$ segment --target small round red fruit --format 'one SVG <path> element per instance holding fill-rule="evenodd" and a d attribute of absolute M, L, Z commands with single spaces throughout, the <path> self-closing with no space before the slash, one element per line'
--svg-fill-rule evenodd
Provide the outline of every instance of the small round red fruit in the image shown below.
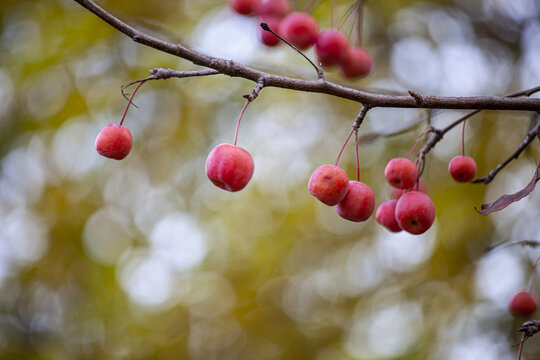
<path fill-rule="evenodd" d="M 520 291 L 513 296 L 509 305 L 509 310 L 513 315 L 526 317 L 531 315 L 535 313 L 537 309 L 537 305 L 538 301 L 535 295 L 527 291 Z"/>
<path fill-rule="evenodd" d="M 432 200 L 424 193 L 417 191 L 411 191 L 402 195 L 397 202 L 395 212 L 396 220 L 400 227 L 400 228 L 412 234 L 418 235 L 424 233 L 430 228 L 434 221 L 435 215 L 435 209 Z"/>
<path fill-rule="evenodd" d="M 125 127 L 118 124 L 109 124 L 102 129 L 98 134 L 95 141 L 95 146 L 98 153 L 105 157 L 118 160 L 125 158 L 130 152 L 132 145 L 132 137 L 130 131 Z"/>
<path fill-rule="evenodd" d="M 448 170 L 453 179 L 458 182 L 467 182 L 473 179 L 476 174 L 477 170 L 477 166 L 475 162 L 471 157 L 465 156 L 456 156 L 449 162 Z"/>
<path fill-rule="evenodd" d="M 281 18 L 288 14 L 291 10 L 291 5 L 289 0 L 259 0 L 255 6 L 255 10 L 254 11 L 256 15 L 261 16 L 275 16 Z"/>
<path fill-rule="evenodd" d="M 347 55 L 344 59 L 340 64 L 340 69 L 341 73 L 344 77 L 351 78 L 355 78 L 364 77 L 368 75 L 372 70 L 373 66 L 373 61 L 371 55 L 366 50 L 359 48 L 348 48 Z"/>
<path fill-rule="evenodd" d="M 385 171 L 385 177 L 390 185 L 396 188 L 403 189 L 408 189 L 412 187 L 415 183 L 418 176 L 418 172 L 415 164 L 410 160 L 406 158 L 394 158 L 389 161 L 386 166 Z"/>
<path fill-rule="evenodd" d="M 249 152 L 237 146 L 229 144 L 220 144 L 211 151 L 206 161 L 206 172 L 209 179 L 218 187 L 231 192 L 235 192 L 244 188 L 250 180 L 254 171 L 254 162 Z"/>
<path fill-rule="evenodd" d="M 258 2 L 258 0 L 229 0 L 228 2 L 230 7 L 236 12 L 243 15 L 248 15 L 253 13 Z"/>
<path fill-rule="evenodd" d="M 402 231 L 402 230 L 397 221 L 395 215 L 395 211 L 397 203 L 397 199 L 392 199 L 386 201 L 379 205 L 376 212 L 376 221 L 387 229 L 392 232 L 398 232 Z"/>
<path fill-rule="evenodd" d="M 374 193 L 370 187 L 361 182 L 355 181 L 349 181 L 348 190 L 344 198 L 337 204 L 336 209 L 337 214 L 343 218 L 350 221 L 359 222 L 367 220 L 373 212 L 375 204 Z"/>
<path fill-rule="evenodd" d="M 309 15 L 302 12 L 294 12 L 284 17 L 280 25 L 280 35 L 282 36 L 293 45 L 299 49 L 304 50 L 315 44 L 318 32 L 318 23 Z"/>
<path fill-rule="evenodd" d="M 331 66 L 339 64 L 346 58 L 349 45 L 346 35 L 335 29 L 329 29 L 320 32 L 316 40 L 315 47 L 318 60 L 323 66 Z"/>
<path fill-rule="evenodd" d="M 318 167 L 312 174 L 309 180 L 308 189 L 311 195 L 312 195 L 325 204 L 331 206 L 337 205 L 345 196 L 347 192 L 349 184 L 349 180 L 347 175 L 344 170 L 335 165 L 327 164 Z"/>
<path fill-rule="evenodd" d="M 258 26 L 258 33 L 260 41 L 265 45 L 271 47 L 279 45 L 281 40 L 275 35 L 272 32 L 264 30 L 262 27 Z M 281 35 L 280 30 L 279 32 L 280 26 L 280 22 L 281 22 L 280 18 L 273 16 L 268 16 L 270 17 L 259 18 L 258 24 L 263 22 L 267 24 L 273 31 Z"/>

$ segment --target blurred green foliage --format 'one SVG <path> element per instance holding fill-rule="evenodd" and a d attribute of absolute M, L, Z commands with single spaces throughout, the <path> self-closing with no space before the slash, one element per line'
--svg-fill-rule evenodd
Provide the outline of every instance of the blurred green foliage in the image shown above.
<path fill-rule="evenodd" d="M 435 226 L 424 235 L 390 234 L 371 219 L 365 223 L 349 223 L 308 195 L 306 185 L 311 171 L 320 164 L 333 162 L 361 105 L 341 99 L 268 88 L 246 109 L 238 143 L 253 154 L 256 169 L 253 180 L 244 191 L 230 195 L 212 186 L 203 172 L 206 155 L 218 143 L 232 141 L 236 119 L 253 82 L 220 76 L 150 82 L 143 85 L 125 122 L 135 138 L 132 153 L 122 162 L 102 158 L 94 151 L 94 137 L 105 124 L 119 121 L 126 103 L 120 92 L 121 85 L 147 76 L 151 68 L 197 69 L 192 64 L 134 43 L 72 1 L 2 0 L 0 8 L 0 358 L 5 359 L 507 359 L 515 358 L 516 329 L 524 319 L 513 319 L 505 309 L 512 292 L 525 286 L 531 265 L 540 254 L 534 247 L 500 247 L 486 254 L 487 247 L 505 241 L 538 240 L 539 197 L 534 195 L 498 214 L 482 217 L 473 208 L 527 185 L 536 165 L 539 146 L 535 143 L 488 186 L 454 183 L 447 174 L 447 162 L 460 151 L 461 131 L 453 129 L 429 156 L 423 176 L 438 213 Z M 366 79 L 348 83 L 333 70 L 327 74 L 333 81 L 369 90 L 450 95 L 494 95 L 539 85 L 538 44 L 540 37 L 540 6 L 533 0 L 509 2 L 492 0 L 402 1 L 366 1 L 362 44 L 375 56 L 375 72 Z M 149 34 L 274 73 L 313 78 L 311 66 L 287 48 L 267 49 L 256 42 L 256 20 L 233 14 L 221 0 L 111 1 L 98 2 L 114 15 Z M 360 179 L 375 190 L 377 206 L 390 196 L 383 175 L 385 163 L 394 156 L 404 156 L 428 123 L 441 128 L 464 113 L 456 111 L 376 109 L 370 111 L 360 134 L 377 134 L 377 139 L 360 144 Z M 482 176 L 515 151 L 534 120 L 526 113 L 484 112 L 467 121 L 465 151 L 476 159 Z M 329 1 L 316 1 L 312 12 L 323 27 L 330 25 Z M 355 172 L 353 146 L 347 146 L 341 164 L 353 178 Z M 538 358 L 540 347 L 533 338 L 524 347 L 528 358 Z M 344 32 L 354 34 L 354 15 L 342 21 Z M 341 1 L 338 14 L 343 15 L 354 2 Z M 293 1 L 295 9 L 305 9 L 310 1 Z"/>

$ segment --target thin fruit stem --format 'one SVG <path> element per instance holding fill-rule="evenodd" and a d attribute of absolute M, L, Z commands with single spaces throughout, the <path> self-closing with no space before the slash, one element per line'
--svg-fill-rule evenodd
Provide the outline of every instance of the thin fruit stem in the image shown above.
<path fill-rule="evenodd" d="M 133 92 L 130 97 L 127 105 L 125 109 L 121 120 L 119 124 L 121 127 L 126 116 L 128 110 L 132 102 L 134 96 L 138 90 L 147 80 L 142 80 L 137 86 Z"/>
<path fill-rule="evenodd" d="M 406 156 L 406 158 L 410 158 L 409 157 L 414 150 L 416 146 L 419 142 L 419 141 L 432 129 L 428 128 L 418 136 L 411 148 L 408 152 Z"/>
<path fill-rule="evenodd" d="M 361 0 L 357 2 L 357 3 L 356 26 L 357 24 L 357 41 L 356 43 L 359 48 L 363 47 L 362 46 L 363 30 L 363 17 L 364 3 L 366 2 Z"/>
<path fill-rule="evenodd" d="M 462 139 L 461 144 L 462 156 L 465 156 L 465 152 L 464 139 L 465 134 L 466 118 L 463 122 L 462 129 Z M 467 113 L 468 113 L 471 111 L 469 110 Z"/>
<path fill-rule="evenodd" d="M 538 265 L 540 261 L 540 256 L 536 261 L 532 268 L 527 282 L 527 286 L 526 290 L 529 292 L 532 292 L 534 277 Z"/>
<path fill-rule="evenodd" d="M 338 3 L 337 5 L 337 0 L 330 0 L 331 12 L 331 28 L 335 28 L 336 24 L 337 24 L 336 19 L 337 13 L 337 9 Z"/>
<path fill-rule="evenodd" d="M 236 126 L 235 132 L 233 145 L 236 146 L 237 142 L 237 139 L 239 130 L 239 126 L 243 115 L 247 107 L 251 101 L 248 99 L 244 105 L 239 115 Z"/>
<path fill-rule="evenodd" d="M 518 356 L 517 360 L 521 360 L 521 356 L 524 342 L 525 342 L 525 335 L 526 337 L 525 333 L 523 333 L 518 352 Z"/>
<path fill-rule="evenodd" d="M 263 22 L 264 23 L 260 23 L 260 25 L 263 30 L 271 32 L 273 34 L 290 47 L 297 52 L 309 62 L 315 69 L 319 78 L 322 79 L 323 75 L 322 68 L 317 67 L 306 55 L 297 48 L 282 37 L 273 31 L 267 24 Z"/>
<path fill-rule="evenodd" d="M 354 129 L 354 126 L 349 133 L 347 138 L 340 151 L 337 158 L 335 165 L 337 166 L 341 156 L 347 144 L 353 133 Z"/>
<path fill-rule="evenodd" d="M 360 176 L 359 157 L 359 150 L 358 135 L 358 131 L 359 130 L 355 129 L 355 146 L 356 162 L 357 180 L 359 183 Z"/>

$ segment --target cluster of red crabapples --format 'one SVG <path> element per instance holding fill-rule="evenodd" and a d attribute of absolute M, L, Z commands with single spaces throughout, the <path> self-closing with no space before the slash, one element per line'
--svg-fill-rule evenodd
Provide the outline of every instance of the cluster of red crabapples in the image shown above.
<path fill-rule="evenodd" d="M 344 170 L 335 165 L 326 164 L 319 167 L 311 175 L 308 186 L 309 192 L 320 201 L 327 205 L 336 207 L 336 213 L 345 219 L 358 222 L 367 220 L 373 213 L 375 205 L 374 194 L 370 187 L 358 181 L 349 181 L 348 177 Z M 434 220 L 435 212 L 433 203 L 427 195 L 419 191 L 406 191 L 398 200 L 394 199 L 382 203 L 377 210 L 376 215 L 377 222 L 393 232 L 404 230 L 412 234 L 422 234 L 430 228 Z M 404 158 L 394 158 L 388 164 L 385 170 L 385 176 L 390 185 L 401 190 L 409 190 L 418 182 L 417 168 L 413 162 Z"/>
<path fill-rule="evenodd" d="M 328 29 L 320 31 L 317 23 L 313 17 L 302 11 L 291 12 L 290 0 L 229 0 L 229 6 L 236 12 L 243 15 L 252 15 L 257 17 L 259 23 L 264 22 L 276 33 L 300 50 L 305 50 L 314 45 L 318 60 L 325 68 L 338 66 L 342 75 L 347 78 L 354 78 L 363 77 L 369 74 L 373 67 L 373 61 L 371 55 L 363 48 L 350 46 L 347 36 L 337 29 Z M 266 31 L 259 27 L 259 39 L 264 45 L 272 47 L 276 46 L 280 43 L 280 39 L 270 32 Z"/>

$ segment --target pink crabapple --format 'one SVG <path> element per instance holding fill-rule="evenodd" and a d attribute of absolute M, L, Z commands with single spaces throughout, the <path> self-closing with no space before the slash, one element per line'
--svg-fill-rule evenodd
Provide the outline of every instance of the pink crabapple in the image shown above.
<path fill-rule="evenodd" d="M 291 10 L 291 5 L 289 0 L 258 0 L 254 11 L 256 15 L 265 17 L 266 16 L 275 16 L 281 18 L 287 15 Z"/>
<path fill-rule="evenodd" d="M 132 137 L 130 131 L 124 126 L 117 124 L 109 124 L 102 129 L 98 134 L 95 141 L 95 146 L 98 153 L 105 157 L 118 160 L 125 158 L 130 152 L 132 145 Z"/>
<path fill-rule="evenodd" d="M 347 36 L 337 29 L 328 29 L 320 32 L 317 37 L 315 47 L 318 60 L 323 66 L 330 66 L 337 65 L 346 58 L 349 45 Z"/>
<path fill-rule="evenodd" d="M 338 215 L 347 220 L 357 222 L 361 222 L 367 220 L 372 215 L 375 204 L 374 194 L 371 188 L 363 183 L 358 181 L 349 181 L 348 188 L 346 195 L 336 206 L 336 211 Z"/>
<path fill-rule="evenodd" d="M 477 166 L 473 158 L 466 156 L 455 156 L 449 163 L 448 170 L 453 179 L 458 182 L 467 182 L 473 179 L 476 174 L 477 170 Z"/>
<path fill-rule="evenodd" d="M 275 35 L 269 31 L 265 30 L 258 25 L 258 32 L 259 38 L 262 43 L 267 46 L 272 47 L 279 45 L 281 40 Z M 268 16 L 259 18 L 258 23 L 262 23 L 263 22 L 267 24 L 274 32 L 281 35 L 280 26 L 281 21 L 279 17 L 273 16 Z"/>
<path fill-rule="evenodd" d="M 397 202 L 395 212 L 395 216 L 400 228 L 412 234 L 418 235 L 424 233 L 432 226 L 435 216 L 435 209 L 432 200 L 424 193 L 417 191 L 411 191 L 402 195 Z"/>
<path fill-rule="evenodd" d="M 538 302 L 536 296 L 530 292 L 522 290 L 516 293 L 512 298 L 509 305 L 509 309 L 512 314 L 516 316 L 521 316 L 526 317 L 531 315 L 535 313 L 537 309 L 537 304 Z"/>
<path fill-rule="evenodd" d="M 232 9 L 239 14 L 244 15 L 249 15 L 253 13 L 258 2 L 258 0 L 229 0 L 228 2 L 231 9 Z"/>
<path fill-rule="evenodd" d="M 325 204 L 331 206 L 337 205 L 346 195 L 349 184 L 349 180 L 347 175 L 344 170 L 335 165 L 327 164 L 318 167 L 312 174 L 309 180 L 308 189 L 311 195 L 312 195 Z"/>
<path fill-rule="evenodd" d="M 355 78 L 364 77 L 368 75 L 372 70 L 373 66 L 373 61 L 371 55 L 365 49 L 357 48 L 349 48 L 346 57 L 341 61 L 340 66 L 340 71 L 343 76 L 347 78 Z"/>
<path fill-rule="evenodd" d="M 418 172 L 415 164 L 410 160 L 406 158 L 392 158 L 387 164 L 385 168 L 385 177 L 390 185 L 396 188 L 403 189 L 408 189 L 412 187 L 415 183 L 418 176 Z"/>
<path fill-rule="evenodd" d="M 234 192 L 241 190 L 249 183 L 254 171 L 254 163 L 250 154 L 244 149 L 234 145 L 225 143 L 217 146 L 211 151 L 206 160 L 206 172 L 209 179 L 218 187 L 227 191 Z"/>
<path fill-rule="evenodd" d="M 376 220 L 379 224 L 383 226 L 392 232 L 398 232 L 402 231 L 402 230 L 398 223 L 396 219 L 395 212 L 397 201 L 396 199 L 392 199 L 381 203 L 377 209 L 376 214 Z"/>
<path fill-rule="evenodd" d="M 294 46 L 301 50 L 305 50 L 314 44 L 317 38 L 318 30 L 318 23 L 309 15 L 302 12 L 294 12 L 287 15 L 282 21 L 280 25 L 280 35 L 282 36 Z"/>

